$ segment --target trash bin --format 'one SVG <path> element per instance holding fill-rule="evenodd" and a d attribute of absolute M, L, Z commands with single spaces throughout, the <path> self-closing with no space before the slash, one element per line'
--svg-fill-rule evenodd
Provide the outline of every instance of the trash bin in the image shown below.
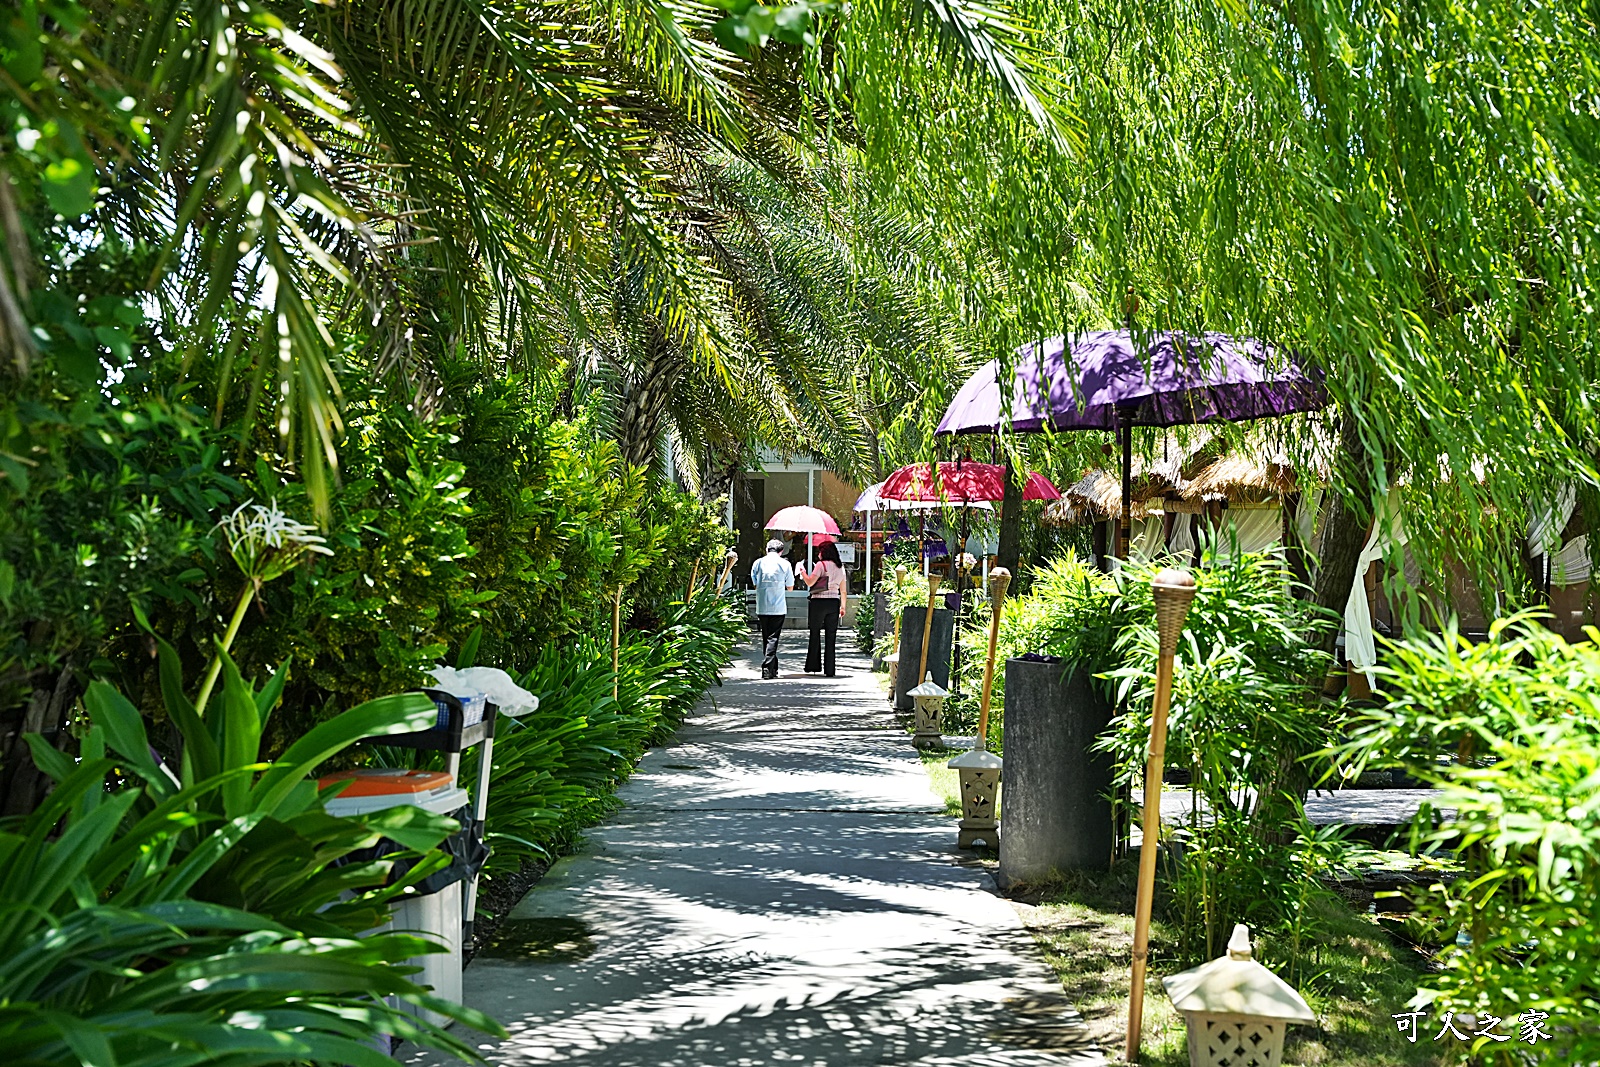
<path fill-rule="evenodd" d="M 390 922 L 374 932 L 414 932 L 444 945 L 449 951 L 422 955 L 407 962 L 422 969 L 410 980 L 427 987 L 440 997 L 460 1004 L 462 993 L 463 912 L 462 890 L 483 860 L 476 854 L 485 852 L 473 821 L 469 796 L 447 772 L 394 769 L 371 769 L 336 773 L 318 780 L 322 789 L 347 780 L 350 784 L 325 806 L 331 816 L 356 816 L 406 804 L 458 819 L 464 828 L 442 846 L 454 857 L 451 866 L 429 877 L 392 907 Z M 404 1004 L 403 1008 L 441 1025 L 450 1021 L 443 1016 Z M 387 842 L 374 850 L 374 859 L 401 848 Z"/>

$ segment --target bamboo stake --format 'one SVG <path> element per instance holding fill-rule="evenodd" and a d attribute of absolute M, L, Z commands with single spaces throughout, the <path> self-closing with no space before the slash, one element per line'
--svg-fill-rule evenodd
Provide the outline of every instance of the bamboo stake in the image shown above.
<path fill-rule="evenodd" d="M 1127 1063 L 1137 1063 L 1142 1031 L 1142 1013 L 1157 850 L 1160 833 L 1160 808 L 1164 753 L 1176 649 L 1195 590 L 1194 578 L 1184 570 L 1164 569 L 1152 581 L 1159 635 L 1159 650 L 1145 779 L 1142 838 L 1136 906 L 1126 1056 Z"/>
<path fill-rule="evenodd" d="M 686 592 L 685 604 L 691 599 L 697 582 L 701 558 L 697 557 L 693 564 L 687 594 Z"/>
<path fill-rule="evenodd" d="M 941 575 L 928 575 L 928 597 L 921 651 L 921 656 L 915 684 L 921 684 L 926 674 L 937 593 L 942 580 Z"/>
<path fill-rule="evenodd" d="M 619 700 L 620 690 L 620 659 L 619 655 L 620 645 L 621 610 L 623 587 L 619 584 L 615 592 L 612 623 L 612 660 L 614 680 L 613 689 L 613 701 Z"/>
<path fill-rule="evenodd" d="M 1007 590 L 1011 576 L 1009 570 L 997 566 L 990 574 L 991 617 L 987 657 L 980 700 L 977 745 L 980 751 L 987 751 L 987 728 L 991 702 L 1000 625 Z"/>
<path fill-rule="evenodd" d="M 727 554 L 724 570 L 718 582 L 717 589 L 719 594 L 727 587 L 731 571 L 739 556 L 735 550 L 730 549 Z"/>

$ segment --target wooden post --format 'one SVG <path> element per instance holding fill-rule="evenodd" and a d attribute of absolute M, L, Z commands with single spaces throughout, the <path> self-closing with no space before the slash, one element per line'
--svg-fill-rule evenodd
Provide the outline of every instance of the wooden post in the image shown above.
<path fill-rule="evenodd" d="M 613 689 L 613 701 L 619 700 L 620 690 L 620 645 L 621 609 L 623 588 L 620 582 L 614 596 L 612 627 L 612 660 L 614 680 Z"/>
<path fill-rule="evenodd" d="M 731 571 L 739 556 L 735 550 L 731 549 L 727 552 L 725 566 L 721 576 L 718 581 L 717 590 L 720 595 L 727 586 L 730 578 Z"/>
<path fill-rule="evenodd" d="M 1157 851 L 1160 834 L 1160 807 L 1168 710 L 1170 705 L 1174 658 L 1186 615 L 1195 595 L 1194 578 L 1186 571 L 1165 569 L 1152 582 L 1158 624 L 1159 650 L 1146 770 L 1142 836 L 1136 904 L 1126 1056 L 1128 1063 L 1137 1063 L 1142 1032 L 1142 1012 Z"/>
<path fill-rule="evenodd" d="M 987 751 L 987 728 L 991 702 L 999 633 L 1005 598 L 1011 575 L 1005 568 L 996 567 L 990 574 L 991 619 L 990 624 L 987 658 L 980 699 L 977 744 L 979 750 Z"/>
<path fill-rule="evenodd" d="M 698 570 L 702 559 L 698 556 L 693 563 L 687 594 L 686 592 L 685 603 L 687 603 L 692 597 L 698 577 Z"/>
<path fill-rule="evenodd" d="M 928 597 L 920 661 L 915 683 L 920 685 L 926 675 L 936 599 L 942 577 L 938 575 L 928 575 Z"/>

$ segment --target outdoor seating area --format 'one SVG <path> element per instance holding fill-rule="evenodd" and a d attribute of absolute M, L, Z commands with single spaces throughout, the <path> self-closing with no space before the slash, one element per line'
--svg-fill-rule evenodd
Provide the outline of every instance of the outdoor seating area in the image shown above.
<path fill-rule="evenodd" d="M 1600 7 L 1591 3 L 1074 0 L 485 4 L 454 0 L 13 0 L 0 15 L 0 1049 L 22 1067 L 1471 1067 L 1600 1066 L 1600 593 L 1600 334 Z"/>

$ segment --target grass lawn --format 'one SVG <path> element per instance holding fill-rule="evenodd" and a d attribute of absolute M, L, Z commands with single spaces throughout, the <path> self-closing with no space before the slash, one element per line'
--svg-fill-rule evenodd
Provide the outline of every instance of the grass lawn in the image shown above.
<path fill-rule="evenodd" d="M 1326 904 L 1317 958 L 1305 965 L 1312 977 L 1300 990 L 1320 1019 L 1319 1027 L 1292 1026 L 1285 1050 L 1284 1067 L 1438 1067 L 1443 1062 L 1429 1032 L 1424 1031 L 1414 1045 L 1404 1039 L 1391 1016 L 1404 1010 L 1423 973 L 1418 961 L 1373 920 L 1336 901 Z M 1083 873 L 1012 896 L 1014 904 L 1102 1050 L 1118 1061 L 1124 1047 L 1137 861 L 1126 861 L 1109 871 Z M 1185 1067 L 1188 1063 L 1185 1026 L 1166 997 L 1159 978 L 1183 969 L 1172 960 L 1173 932 L 1160 921 L 1158 897 L 1157 921 L 1153 924 L 1151 970 L 1146 989 L 1142 1063 L 1148 1067 Z M 934 792 L 945 800 L 947 813 L 960 814 L 956 773 L 943 766 L 953 753 L 922 753 Z M 1257 947 L 1270 962 L 1271 942 L 1262 942 Z"/>

